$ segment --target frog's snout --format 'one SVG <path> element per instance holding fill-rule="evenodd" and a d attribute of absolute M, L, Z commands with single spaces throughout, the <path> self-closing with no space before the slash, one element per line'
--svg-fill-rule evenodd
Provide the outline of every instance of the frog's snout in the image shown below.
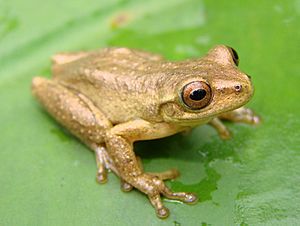
<path fill-rule="evenodd" d="M 252 95 L 253 89 L 251 78 L 251 76 L 247 74 L 244 74 L 243 77 L 243 79 L 237 80 L 231 85 L 233 85 L 233 89 L 236 94 L 248 94 Z"/>
<path fill-rule="evenodd" d="M 246 75 L 243 80 L 236 81 L 232 84 L 232 88 L 231 88 L 235 94 L 241 96 L 239 97 L 246 96 L 247 96 L 247 98 L 251 97 L 253 93 L 253 88 L 250 76 L 246 74 L 244 75 Z"/>

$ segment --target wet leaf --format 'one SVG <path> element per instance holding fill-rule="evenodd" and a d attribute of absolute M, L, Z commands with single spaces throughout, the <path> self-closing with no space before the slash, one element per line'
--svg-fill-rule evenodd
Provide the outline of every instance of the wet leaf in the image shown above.
<path fill-rule="evenodd" d="M 300 36 L 299 31 L 300 1 L 229 1 L 169 0 L 129 1 L 123 0 L 103 1 L 60 1 L 56 0 L 45 2 L 35 0 L 21 1 L 0 1 L 0 107 L 1 125 L 0 148 L 0 203 L 0 225 L 298 225 L 300 220 L 300 132 L 299 51 Z M 167 184 L 175 190 L 193 191 L 199 194 L 201 200 L 198 204 L 191 206 L 164 200 L 171 212 L 170 218 L 162 221 L 156 218 L 153 209 L 144 195 L 136 191 L 125 194 L 120 191 L 118 178 L 111 173 L 108 184 L 100 186 L 95 181 L 96 166 L 93 153 L 55 122 L 33 99 L 30 92 L 31 78 L 36 75 L 50 76 L 50 56 L 60 51 L 94 49 L 106 46 L 123 46 L 143 49 L 162 54 L 170 59 L 176 60 L 202 56 L 213 46 L 220 43 L 234 47 L 239 52 L 241 69 L 251 75 L 256 89 L 255 97 L 248 105 L 263 117 L 263 123 L 256 127 L 227 123 L 233 134 L 233 140 L 221 141 L 212 127 L 204 126 L 196 129 L 188 136 L 176 135 L 165 139 L 136 143 L 136 150 L 143 160 L 146 170 L 159 171 L 176 167 L 181 171 L 181 177 Z"/>

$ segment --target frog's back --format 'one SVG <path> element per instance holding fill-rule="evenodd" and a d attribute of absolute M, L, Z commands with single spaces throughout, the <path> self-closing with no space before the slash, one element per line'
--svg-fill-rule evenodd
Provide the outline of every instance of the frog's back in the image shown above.
<path fill-rule="evenodd" d="M 78 55 L 69 55 L 69 58 L 60 56 L 65 61 L 59 61 L 59 57 L 54 58 L 53 75 L 53 79 L 67 87 L 77 91 L 85 95 L 94 102 L 96 106 L 102 110 L 109 116 L 111 121 L 117 123 L 138 117 L 143 118 L 158 117 L 159 105 L 158 89 L 160 81 L 163 77 L 159 65 L 165 62 L 161 56 L 140 51 L 123 48 L 107 48 L 99 51 L 82 53 L 78 53 Z M 58 59 L 56 63 L 54 59 Z"/>
<path fill-rule="evenodd" d="M 155 64 L 163 61 L 163 57 L 159 55 L 146 52 L 142 51 L 125 48 L 106 48 L 96 51 L 87 52 L 65 53 L 61 53 L 56 55 L 52 57 L 53 65 L 54 77 L 58 77 L 70 75 L 73 76 L 79 73 L 84 69 L 87 69 L 95 71 L 101 71 L 114 72 L 116 71 L 121 72 L 122 70 L 117 69 L 138 70 L 145 70 Z M 68 73 L 61 73 L 66 71 Z"/>

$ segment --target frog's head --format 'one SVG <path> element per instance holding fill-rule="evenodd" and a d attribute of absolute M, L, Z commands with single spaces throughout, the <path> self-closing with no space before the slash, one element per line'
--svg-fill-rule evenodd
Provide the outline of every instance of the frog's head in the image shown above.
<path fill-rule="evenodd" d="M 208 54 L 199 60 L 193 60 L 175 64 L 174 69 L 171 70 L 172 76 L 163 84 L 161 96 L 162 101 L 161 106 L 161 112 L 165 121 L 178 123 L 184 125 L 189 125 L 205 123 L 212 118 L 217 116 L 222 113 L 233 110 L 242 106 L 249 101 L 253 93 L 253 89 L 250 78 L 248 75 L 240 71 L 237 66 L 239 61 L 238 56 L 235 50 L 226 46 L 220 45 L 210 50 Z"/>

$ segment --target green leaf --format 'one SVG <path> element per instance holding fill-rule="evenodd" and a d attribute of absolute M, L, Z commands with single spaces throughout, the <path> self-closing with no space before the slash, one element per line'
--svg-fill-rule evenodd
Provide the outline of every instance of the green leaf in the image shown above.
<path fill-rule="evenodd" d="M 164 0 L 133 1 L 124 0 L 102 1 L 89 0 L 63 1 L 59 0 L 45 1 L 32 0 L 22 1 L 15 0 L 7 1 L 1 0 L 0 5 L 0 103 L 1 128 L 0 145 L 0 225 L 185 225 L 298 225 L 300 221 L 300 104 L 299 46 L 300 40 L 300 1 L 250 1 Z M 135 190 L 127 194 L 120 191 L 119 179 L 110 173 L 108 184 L 99 186 L 95 181 L 96 167 L 93 153 L 55 122 L 36 102 L 29 91 L 32 76 L 41 75 L 50 77 L 50 56 L 61 51 L 94 49 L 106 46 L 126 46 L 160 53 L 173 60 L 202 56 L 213 46 L 221 43 L 234 47 L 239 53 L 241 59 L 240 68 L 252 76 L 256 92 L 248 106 L 254 109 L 263 119 L 262 124 L 256 127 L 227 123 L 233 134 L 233 140 L 221 141 L 214 130 L 207 126 L 197 128 L 187 136 L 177 135 L 159 140 L 140 142 L 135 145 L 136 151 L 142 158 L 147 171 L 159 171 L 176 167 L 181 171 L 181 177 L 167 184 L 176 191 L 195 191 L 200 197 L 200 202 L 192 206 L 164 200 L 171 213 L 167 220 L 158 220 L 146 196 Z"/>

